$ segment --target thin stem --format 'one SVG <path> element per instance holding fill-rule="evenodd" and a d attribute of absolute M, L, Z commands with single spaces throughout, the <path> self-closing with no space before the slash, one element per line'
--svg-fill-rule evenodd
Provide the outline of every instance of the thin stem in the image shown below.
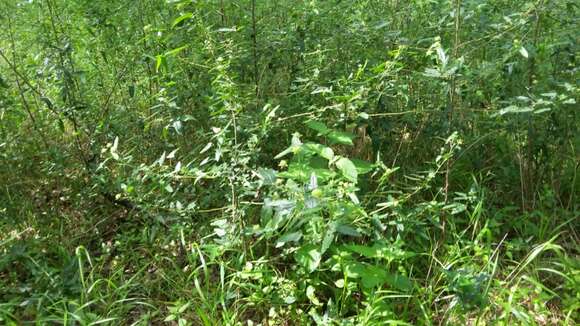
<path fill-rule="evenodd" d="M 257 28 L 256 23 L 255 4 L 255 0 L 252 0 L 251 3 L 252 26 L 252 37 L 253 49 L 252 47 L 253 55 L 254 73 L 255 89 L 256 99 L 259 95 L 259 77 L 258 62 L 257 39 Z"/>

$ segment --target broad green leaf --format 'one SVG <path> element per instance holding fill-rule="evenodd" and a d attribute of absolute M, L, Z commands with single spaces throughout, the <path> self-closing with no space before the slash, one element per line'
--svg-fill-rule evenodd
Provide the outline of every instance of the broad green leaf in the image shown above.
<path fill-rule="evenodd" d="M 306 245 L 300 248 L 295 254 L 295 258 L 298 263 L 305 268 L 308 272 L 312 273 L 317 269 L 320 264 L 322 256 L 317 246 L 310 244 L 311 245 Z"/>
<path fill-rule="evenodd" d="M 344 224 L 340 224 L 336 227 L 336 231 L 341 234 L 349 236 L 358 237 L 362 236 L 361 235 L 361 233 L 351 226 Z"/>
<path fill-rule="evenodd" d="M 309 128 L 319 132 L 320 134 L 325 135 L 331 131 L 333 131 L 327 127 L 324 123 L 316 121 L 309 121 L 305 123 Z"/>
<path fill-rule="evenodd" d="M 345 266 L 345 275 L 350 278 L 361 279 L 363 287 L 368 289 L 387 284 L 392 287 L 402 291 L 409 291 L 412 287 L 412 283 L 407 277 L 397 274 L 392 274 L 386 271 L 383 266 L 368 265 L 356 262 L 354 262 Z"/>
<path fill-rule="evenodd" d="M 302 232 L 298 231 L 300 232 L 296 232 L 288 233 L 282 236 L 277 240 L 276 244 L 276 248 L 282 247 L 283 246 L 288 242 L 298 242 L 302 237 Z"/>
<path fill-rule="evenodd" d="M 334 158 L 334 154 L 333 150 L 329 147 L 325 147 L 321 150 L 320 155 L 321 156 L 326 159 L 330 161 L 331 160 Z"/>
<path fill-rule="evenodd" d="M 261 168 L 257 170 L 262 182 L 263 185 L 271 185 L 275 184 L 277 176 L 276 171 L 272 169 L 267 169 Z"/>
<path fill-rule="evenodd" d="M 410 279 L 400 274 L 393 274 L 389 273 L 386 280 L 389 285 L 399 290 L 404 291 L 408 291 L 412 289 L 413 285 Z"/>
<path fill-rule="evenodd" d="M 278 173 L 278 176 L 282 178 L 289 178 L 295 180 L 303 182 L 310 182 L 310 177 L 314 172 L 318 180 L 323 182 L 327 180 L 333 176 L 333 172 L 328 169 L 322 168 L 314 168 L 310 165 L 306 163 L 302 162 L 292 162 L 288 167 L 288 171 Z"/>
<path fill-rule="evenodd" d="M 345 178 L 352 182 L 356 183 L 357 181 L 358 173 L 356 168 L 352 161 L 346 158 L 342 157 L 336 163 L 337 168 L 339 169 Z"/>
<path fill-rule="evenodd" d="M 369 258 L 378 258 L 380 255 L 380 248 L 374 246 L 372 247 L 360 245 L 346 245 L 345 248 L 362 256 Z"/>
<path fill-rule="evenodd" d="M 354 135 L 351 134 L 346 132 L 338 131 L 334 130 L 327 134 L 327 138 L 334 144 L 348 145 L 353 146 L 353 144 L 352 140 L 354 139 Z"/>
<path fill-rule="evenodd" d="M 320 144 L 314 143 L 305 143 L 302 148 L 307 151 L 315 153 L 321 157 L 326 159 L 330 161 L 334 158 L 334 151 L 329 147 Z"/>
<path fill-rule="evenodd" d="M 307 288 L 306 293 L 307 298 L 315 305 L 320 306 L 322 305 L 315 295 L 315 288 L 311 285 L 310 284 Z"/>
<path fill-rule="evenodd" d="M 352 159 L 352 161 L 356 168 L 358 175 L 362 175 L 370 172 L 374 169 L 374 165 L 366 161 L 357 159 Z"/>

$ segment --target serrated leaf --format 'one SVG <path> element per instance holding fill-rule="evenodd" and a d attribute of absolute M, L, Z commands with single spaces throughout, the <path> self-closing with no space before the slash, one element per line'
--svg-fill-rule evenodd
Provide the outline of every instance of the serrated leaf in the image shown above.
<path fill-rule="evenodd" d="M 355 165 L 354 165 L 352 161 L 346 158 L 342 157 L 336 163 L 337 168 L 341 171 L 342 175 L 347 179 L 352 182 L 355 183 L 357 182 L 358 173 Z"/>
<path fill-rule="evenodd" d="M 308 128 L 309 126 L 309 128 L 319 132 L 320 134 L 324 135 L 330 132 L 331 131 L 324 123 L 317 121 L 309 121 L 305 123 Z"/>
<path fill-rule="evenodd" d="M 338 131 L 333 130 L 327 134 L 327 138 L 334 144 L 348 145 L 353 146 L 353 143 L 354 135 L 351 134 L 346 132 Z"/>
<path fill-rule="evenodd" d="M 363 286 L 368 289 L 380 286 L 386 283 L 399 290 L 406 291 L 410 290 L 412 287 L 411 281 L 406 277 L 399 274 L 391 274 L 386 271 L 383 266 L 366 265 L 356 262 L 345 265 L 345 273 L 347 277 L 354 278 L 360 278 Z"/>
<path fill-rule="evenodd" d="M 358 237 L 362 236 L 361 235 L 356 229 L 348 225 L 344 224 L 341 224 L 336 227 L 336 231 L 341 234 L 349 236 Z"/>
<path fill-rule="evenodd" d="M 397 289 L 403 291 L 408 291 L 412 289 L 413 285 L 410 279 L 405 276 L 398 274 L 387 274 L 386 281 L 388 284 Z"/>
<path fill-rule="evenodd" d="M 310 273 L 314 272 L 320 264 L 322 256 L 317 246 L 310 244 L 312 245 L 306 245 L 299 249 L 295 254 L 295 260 Z"/>
<path fill-rule="evenodd" d="M 331 160 L 334 158 L 334 154 L 333 150 L 329 147 L 325 147 L 321 150 L 320 155 L 320 156 L 330 161 Z"/>
<path fill-rule="evenodd" d="M 324 254 L 328 249 L 334 240 L 336 229 L 336 223 L 330 223 L 327 228 L 326 233 L 323 239 L 321 247 L 321 254 Z"/>
<path fill-rule="evenodd" d="M 352 252 L 356 253 L 362 256 L 369 258 L 377 258 L 381 256 L 380 252 L 381 248 L 376 246 L 371 247 L 367 246 L 359 245 L 348 245 L 344 247 Z"/>
<path fill-rule="evenodd" d="M 276 171 L 272 169 L 268 169 L 260 168 L 258 171 L 261 180 L 263 185 L 274 185 L 276 181 L 277 177 L 277 173 Z"/>
<path fill-rule="evenodd" d="M 355 166 L 357 170 L 358 175 L 362 175 L 370 172 L 373 170 L 374 166 L 373 164 L 363 160 L 356 159 L 352 159 L 352 161 Z"/>

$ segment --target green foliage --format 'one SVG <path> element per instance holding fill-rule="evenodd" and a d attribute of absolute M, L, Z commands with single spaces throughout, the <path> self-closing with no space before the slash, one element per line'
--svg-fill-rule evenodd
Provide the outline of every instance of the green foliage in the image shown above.
<path fill-rule="evenodd" d="M 266 1 L 152 0 L 148 1 L 18 0 L 0 2 L 0 217 L 0 324 L 76 324 L 277 325 L 295 324 L 346 325 L 427 324 L 576 325 L 579 321 L 578 203 L 580 134 L 578 112 L 578 5 L 573 0 L 541 1 L 374 1 Z"/>

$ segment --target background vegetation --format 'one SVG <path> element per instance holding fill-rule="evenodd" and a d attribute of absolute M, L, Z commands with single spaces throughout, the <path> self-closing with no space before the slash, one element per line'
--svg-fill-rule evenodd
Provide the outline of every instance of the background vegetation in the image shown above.
<path fill-rule="evenodd" d="M 94 325 L 98 324 L 259 325 L 512 324 L 573 325 L 580 321 L 579 203 L 580 132 L 578 74 L 580 5 L 574 0 L 323 1 L 189 0 L 0 0 L 0 323 L 9 325 L 36 324 Z"/>

